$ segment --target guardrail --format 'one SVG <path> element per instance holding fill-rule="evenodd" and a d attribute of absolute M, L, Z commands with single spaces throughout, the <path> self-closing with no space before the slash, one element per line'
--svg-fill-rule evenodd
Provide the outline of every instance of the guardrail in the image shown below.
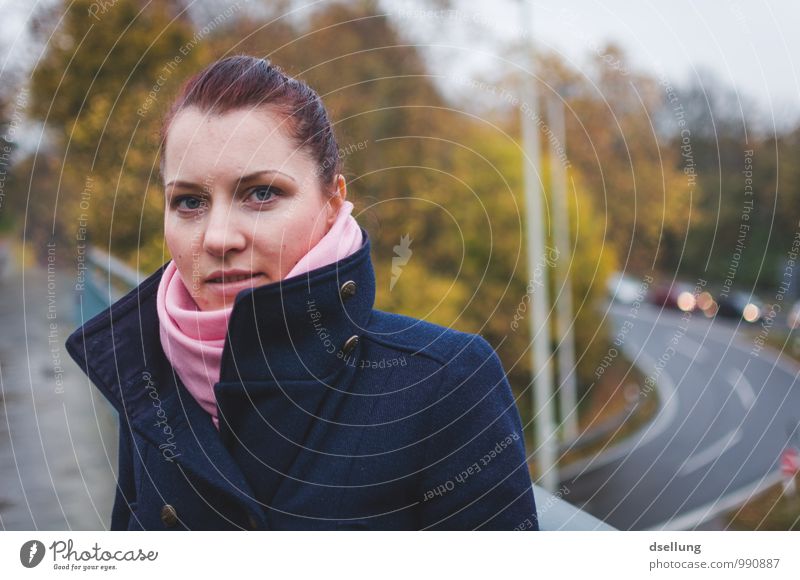
<path fill-rule="evenodd" d="M 78 327 L 105 309 L 143 281 L 146 277 L 117 258 L 93 246 L 89 246 L 86 250 L 85 259 L 85 266 L 82 279 L 82 290 L 78 291 L 76 312 L 75 319 Z"/>
<path fill-rule="evenodd" d="M 534 484 L 533 488 L 539 522 L 539 528 L 543 531 L 616 531 L 616 529 L 599 519 L 576 507 L 544 489 Z"/>
<path fill-rule="evenodd" d="M 81 324 L 106 308 L 144 280 L 145 276 L 118 259 L 94 247 L 88 247 L 86 259 L 91 269 L 87 268 L 78 317 L 83 319 Z M 613 527 L 565 501 L 559 497 L 534 484 L 533 489 L 537 508 L 539 529 L 545 531 L 614 531 Z"/>

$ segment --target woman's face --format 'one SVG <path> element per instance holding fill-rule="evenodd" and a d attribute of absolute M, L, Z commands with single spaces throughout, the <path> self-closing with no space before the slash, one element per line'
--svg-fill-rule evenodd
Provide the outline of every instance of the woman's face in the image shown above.
<path fill-rule="evenodd" d="M 303 256 L 328 232 L 346 195 L 344 179 L 338 176 L 336 196 L 325 192 L 319 182 L 317 166 L 303 149 L 298 149 L 279 127 L 282 119 L 267 108 L 234 111 L 222 115 L 207 116 L 191 107 L 179 113 L 171 124 L 164 154 L 165 204 L 165 240 L 182 280 L 201 310 L 216 310 L 232 305 L 239 290 L 282 280 Z"/>

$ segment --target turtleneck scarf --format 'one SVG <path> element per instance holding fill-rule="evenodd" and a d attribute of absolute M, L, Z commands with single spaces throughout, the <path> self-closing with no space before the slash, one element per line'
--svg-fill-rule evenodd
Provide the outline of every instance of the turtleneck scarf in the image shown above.
<path fill-rule="evenodd" d="M 210 415 L 215 426 L 219 429 L 214 386 L 219 380 L 222 355 L 233 305 L 217 310 L 200 310 L 177 270 L 174 261 L 170 260 L 163 273 L 157 292 L 157 307 L 160 326 L 161 343 L 167 358 L 189 392 Z M 294 266 L 284 279 L 302 274 L 340 260 L 358 250 L 363 243 L 360 227 L 351 214 L 354 206 L 350 201 L 344 201 L 332 226 L 319 242 Z"/>

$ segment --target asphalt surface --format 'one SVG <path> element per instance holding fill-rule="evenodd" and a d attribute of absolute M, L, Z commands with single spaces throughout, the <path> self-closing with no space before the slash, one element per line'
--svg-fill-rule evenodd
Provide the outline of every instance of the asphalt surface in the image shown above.
<path fill-rule="evenodd" d="M 74 275 L 49 270 L 45 267 L 18 271 L 10 269 L 0 281 L 0 438 L 0 530 L 107 530 L 114 495 L 117 446 L 115 413 L 70 358 L 62 343 L 75 327 Z"/>
<path fill-rule="evenodd" d="M 610 314 L 623 352 L 645 374 L 644 396 L 658 396 L 660 405 L 656 418 L 633 437 L 591 459 L 567 466 L 560 475 L 567 489 L 569 501 L 619 529 L 708 529 L 725 510 L 736 508 L 759 491 L 779 481 L 779 455 L 791 440 L 797 441 L 797 426 L 800 419 L 800 387 L 796 383 L 800 366 L 766 347 L 755 338 L 775 331 L 775 327 L 753 325 L 745 332 L 745 325 L 723 319 L 707 319 L 700 313 L 684 313 L 643 305 L 638 309 L 615 305 Z"/>

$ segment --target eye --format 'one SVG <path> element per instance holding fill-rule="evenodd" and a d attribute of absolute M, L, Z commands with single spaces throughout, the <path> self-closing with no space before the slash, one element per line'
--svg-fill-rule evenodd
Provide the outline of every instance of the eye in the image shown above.
<path fill-rule="evenodd" d="M 180 211 L 195 211 L 201 208 L 204 204 L 203 200 L 195 196 L 178 196 L 173 202 L 173 207 L 177 208 Z"/>
<path fill-rule="evenodd" d="M 269 202 L 273 197 L 282 195 L 282 191 L 276 187 L 272 186 L 257 186 L 252 189 L 250 195 L 254 201 L 261 202 Z"/>

